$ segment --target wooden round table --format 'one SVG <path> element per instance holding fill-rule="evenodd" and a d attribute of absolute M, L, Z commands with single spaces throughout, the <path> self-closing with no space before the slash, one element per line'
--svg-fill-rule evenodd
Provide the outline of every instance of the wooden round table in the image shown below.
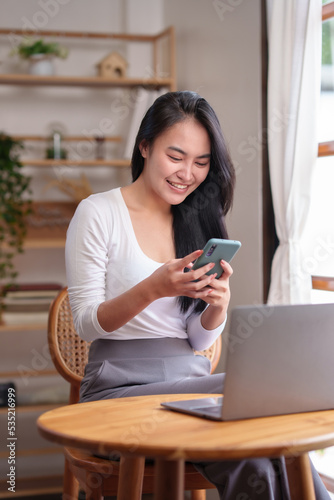
<path fill-rule="evenodd" d="M 133 397 L 70 405 L 49 411 L 40 416 L 37 423 L 41 435 L 49 440 L 68 447 L 86 449 L 93 453 L 105 455 L 116 451 L 129 458 L 134 467 L 146 457 L 156 459 L 155 500 L 181 500 L 183 496 L 183 469 L 185 460 L 210 460 L 239 459 L 261 457 L 285 457 L 292 500 L 315 500 L 311 471 L 308 455 L 309 451 L 334 445 L 334 410 L 295 414 L 226 422 L 217 422 L 174 412 L 161 408 L 160 403 L 167 400 L 192 399 L 206 396 L 202 394 L 170 395 Z M 121 474 L 118 495 L 119 500 L 128 500 L 123 492 Z"/>

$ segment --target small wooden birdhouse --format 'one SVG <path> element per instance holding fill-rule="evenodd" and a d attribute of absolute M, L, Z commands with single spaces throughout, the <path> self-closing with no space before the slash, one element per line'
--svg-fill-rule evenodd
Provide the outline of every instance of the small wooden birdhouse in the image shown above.
<path fill-rule="evenodd" d="M 98 69 L 98 75 L 103 78 L 124 78 L 126 74 L 126 69 L 128 64 L 124 58 L 118 52 L 113 52 L 105 56 L 103 60 L 97 65 Z"/>

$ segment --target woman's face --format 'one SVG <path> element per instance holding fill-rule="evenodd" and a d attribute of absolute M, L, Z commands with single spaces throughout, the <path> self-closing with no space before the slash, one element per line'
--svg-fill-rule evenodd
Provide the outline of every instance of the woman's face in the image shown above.
<path fill-rule="evenodd" d="M 206 129 L 196 120 L 189 118 L 174 125 L 158 136 L 151 147 L 144 143 L 140 144 L 140 150 L 144 160 L 144 168 L 142 174 L 146 187 L 156 197 L 170 205 L 175 205 L 180 203 L 204 181 L 210 169 L 211 143 Z"/>

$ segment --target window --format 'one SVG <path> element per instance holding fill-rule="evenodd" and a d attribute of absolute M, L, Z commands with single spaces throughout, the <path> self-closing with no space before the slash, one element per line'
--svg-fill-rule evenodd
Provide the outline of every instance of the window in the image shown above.
<path fill-rule="evenodd" d="M 323 1 L 322 50 L 322 61 L 320 107 L 320 111 L 318 127 L 318 158 L 313 179 L 310 215 L 303 240 L 303 246 L 306 257 L 301 270 L 309 275 L 334 277 L 334 2 Z M 312 289 L 312 302 L 334 302 L 334 292 L 326 292 Z"/>

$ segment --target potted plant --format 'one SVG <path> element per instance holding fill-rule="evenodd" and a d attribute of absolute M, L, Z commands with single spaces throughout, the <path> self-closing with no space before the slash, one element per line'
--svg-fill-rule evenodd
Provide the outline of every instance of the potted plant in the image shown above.
<path fill-rule="evenodd" d="M 47 42 L 42 39 L 32 40 L 28 38 L 24 38 L 22 42 L 11 52 L 11 55 L 16 54 L 23 59 L 29 60 L 30 65 L 29 70 L 29 74 L 46 75 L 50 75 L 54 74 L 53 57 L 66 58 L 68 54 L 68 49 L 55 42 Z"/>
<path fill-rule="evenodd" d="M 5 293 L 7 286 L 12 284 L 17 274 L 13 261 L 14 257 L 19 253 L 23 253 L 23 245 L 26 232 L 26 227 L 25 218 L 31 212 L 30 187 L 30 179 L 21 172 L 22 164 L 19 160 L 19 151 L 23 148 L 22 144 L 0 131 L 0 286 L 0 313 L 2 312 L 3 306 L 3 301 L 1 300 Z"/>

